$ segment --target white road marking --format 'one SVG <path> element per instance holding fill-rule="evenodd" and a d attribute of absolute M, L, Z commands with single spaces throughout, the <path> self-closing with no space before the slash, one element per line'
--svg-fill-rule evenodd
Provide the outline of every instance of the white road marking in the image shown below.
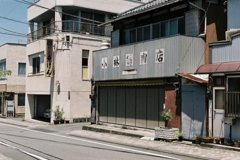
<path fill-rule="evenodd" d="M 116 146 L 103 143 L 97 142 L 92 141 L 83 139 L 81 138 L 77 138 L 66 136 L 50 133 L 43 132 L 39 131 L 33 130 L 26 128 L 21 127 L 8 124 L 6 124 L 0 123 L 2 125 L 9 126 L 21 129 L 30 131 L 39 133 L 43 133 L 49 135 L 51 135 L 59 137 L 66 138 L 70 139 L 75 140 L 86 142 L 94 144 L 96 144 L 109 147 L 125 150 L 134 152 L 139 153 L 140 153 L 153 156 L 164 158 L 176 160 L 182 160 L 180 159 L 168 156 L 157 154 L 152 153 L 148 152 L 141 151 L 127 148 L 121 147 Z"/>
<path fill-rule="evenodd" d="M 26 154 L 39 160 L 48 160 L 46 159 L 41 157 L 28 152 L 21 149 L 7 144 L 2 142 L 0 142 L 0 144 L 6 146 L 17 150 Z"/>

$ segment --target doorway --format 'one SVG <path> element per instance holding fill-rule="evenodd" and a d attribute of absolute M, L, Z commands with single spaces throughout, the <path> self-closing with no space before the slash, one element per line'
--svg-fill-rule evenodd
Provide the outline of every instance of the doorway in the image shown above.
<path fill-rule="evenodd" d="M 216 137 L 224 137 L 224 120 L 225 98 L 225 87 L 214 87 L 213 90 L 213 136 Z"/>
<path fill-rule="evenodd" d="M 43 116 L 47 113 L 45 113 L 47 109 L 51 110 L 51 104 L 50 97 L 52 96 L 48 95 L 35 95 L 35 119 L 46 122 L 50 122 L 51 118 L 51 116 L 50 116 L 47 118 Z"/>

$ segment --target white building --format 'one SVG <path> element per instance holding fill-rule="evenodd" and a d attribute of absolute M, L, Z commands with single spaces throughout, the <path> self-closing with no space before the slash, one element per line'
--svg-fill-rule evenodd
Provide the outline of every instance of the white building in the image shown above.
<path fill-rule="evenodd" d="M 39 0 L 34 3 L 52 9 L 44 9 L 35 5 L 29 6 L 28 10 L 29 32 L 29 38 L 27 46 L 27 60 L 26 69 L 27 73 L 26 90 L 26 102 L 25 119 L 43 119 L 44 111 L 49 108 L 52 109 L 57 105 L 65 112 L 63 116 L 71 122 L 77 122 L 90 116 L 91 102 L 89 98 L 91 91 L 92 59 L 92 51 L 100 49 L 103 41 L 109 41 L 112 29 L 112 26 L 98 27 L 98 24 L 108 21 L 114 16 L 119 13 L 144 3 L 139 1 L 111 0 L 106 1 L 92 0 L 90 4 L 88 0 L 80 0 L 76 1 L 70 0 L 66 1 L 58 0 Z M 54 118 L 52 113 L 50 121 L 52 122 Z M 37 28 L 33 26 L 37 24 Z"/>
<path fill-rule="evenodd" d="M 7 43 L 0 46 L 0 70 L 10 70 L 12 71 L 11 75 L 6 75 L 5 77 L 1 77 L 0 80 L 0 106 L 1 104 L 0 110 L 0 114 L 3 116 L 23 116 L 25 112 L 25 94 L 26 72 L 26 45 L 24 44 Z"/>

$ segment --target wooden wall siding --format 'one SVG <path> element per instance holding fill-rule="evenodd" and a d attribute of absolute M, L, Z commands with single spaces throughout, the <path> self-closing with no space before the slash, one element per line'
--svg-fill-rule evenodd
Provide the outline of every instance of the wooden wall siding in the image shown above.
<path fill-rule="evenodd" d="M 175 93 L 175 87 L 172 85 L 165 85 L 165 108 L 171 109 L 172 115 L 172 120 L 168 122 L 167 127 L 178 128 L 181 130 L 181 102 L 180 98 L 176 98 Z"/>
<path fill-rule="evenodd" d="M 227 12 L 224 12 L 224 10 L 227 7 L 214 4 L 211 3 L 211 4 L 208 10 L 207 16 L 207 20 L 206 37 L 204 51 L 205 52 L 204 61 L 205 64 L 210 64 L 211 62 L 211 58 L 209 54 L 209 47 L 208 43 L 211 42 L 216 41 L 225 40 L 225 31 L 227 31 Z M 208 6 L 208 4 L 206 4 L 205 8 L 209 7 Z"/>

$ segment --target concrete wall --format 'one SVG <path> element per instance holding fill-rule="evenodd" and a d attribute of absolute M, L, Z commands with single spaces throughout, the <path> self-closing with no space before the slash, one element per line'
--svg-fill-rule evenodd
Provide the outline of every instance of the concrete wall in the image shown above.
<path fill-rule="evenodd" d="M 56 105 L 59 105 L 61 109 L 65 112 L 63 116 L 64 117 L 72 122 L 74 118 L 83 118 L 87 116 L 90 117 L 91 102 L 89 98 L 89 94 L 91 93 L 91 85 L 90 80 L 92 77 L 92 51 L 100 49 L 102 43 L 102 39 L 106 39 L 109 40 L 109 38 L 87 35 L 81 35 L 66 33 L 60 33 L 57 35 L 47 37 L 53 40 L 53 45 L 56 49 L 54 55 L 54 64 L 55 75 L 52 77 L 45 77 L 45 72 L 41 75 L 35 75 L 27 77 L 27 95 L 26 97 L 28 102 L 26 111 L 28 116 L 26 119 L 30 119 L 33 118 L 31 111 L 32 111 L 34 107 L 34 103 L 31 103 L 33 98 L 32 95 L 51 95 L 51 109 L 54 109 Z M 40 40 L 31 43 L 27 45 L 27 57 L 28 59 L 27 70 L 32 72 L 31 69 L 31 58 L 36 55 L 41 55 L 41 58 L 45 57 L 40 61 L 43 62 L 42 66 L 45 66 L 46 58 L 46 40 Z M 82 50 L 89 50 L 88 69 L 89 70 L 88 75 L 89 75 L 87 80 L 82 80 Z M 64 37 L 66 34 L 71 36 L 71 40 L 70 44 L 63 42 L 57 42 L 57 38 Z M 51 121 L 54 119 L 53 114 Z M 45 67 L 43 67 L 43 71 L 45 71 Z M 58 85 L 57 80 L 59 83 Z"/>
<path fill-rule="evenodd" d="M 15 113 L 16 115 L 25 113 L 25 107 L 23 106 L 18 106 L 18 93 L 25 93 L 26 83 L 26 76 L 22 75 L 18 75 L 19 63 L 26 63 L 26 45 L 16 44 L 7 43 L 7 44 L 0 46 L 0 60 L 6 60 L 6 68 L 7 70 L 11 70 L 12 72 L 11 76 L 6 76 L 7 79 L 5 80 L 0 80 L 0 84 L 4 84 L 7 86 L 1 91 L 12 92 L 14 93 L 14 101 Z"/>
<path fill-rule="evenodd" d="M 142 4 L 142 2 L 136 1 L 116 0 L 108 0 L 106 3 L 105 1 L 93 0 L 91 1 L 91 5 L 89 5 L 89 1 L 87 0 L 50 0 L 44 1 L 46 0 L 41 0 L 37 2 L 37 4 L 48 8 L 53 8 L 56 6 L 73 6 L 81 8 L 86 8 L 90 9 L 104 12 L 109 13 L 117 14 L 125 11 L 135 7 Z M 30 21 L 46 12 L 46 9 L 34 6 L 30 6 L 28 9 L 28 21 Z"/>
<path fill-rule="evenodd" d="M 93 55 L 94 63 L 94 71 L 93 75 L 95 81 L 111 80 L 118 79 L 135 79 L 139 78 L 160 77 L 165 77 L 174 76 L 175 72 L 186 73 L 191 73 L 195 72 L 198 67 L 203 63 L 203 55 L 204 42 L 201 38 L 182 36 L 174 36 L 171 37 L 154 40 L 137 43 L 104 50 L 94 51 Z M 156 49 L 164 49 L 164 63 L 155 63 L 155 59 Z M 145 52 L 143 51 L 148 51 L 147 60 L 147 64 L 143 65 L 140 65 L 140 52 Z M 126 67 L 126 54 L 130 54 L 133 53 L 133 67 Z M 120 64 L 118 68 L 113 68 L 113 56 L 117 56 L 119 54 Z M 129 75 L 123 75 L 122 72 L 124 70 L 131 70 L 136 69 L 138 73 Z M 107 57 L 107 61 L 108 65 L 106 69 L 102 69 L 102 58 Z M 181 65 L 178 71 L 177 68 Z"/>

